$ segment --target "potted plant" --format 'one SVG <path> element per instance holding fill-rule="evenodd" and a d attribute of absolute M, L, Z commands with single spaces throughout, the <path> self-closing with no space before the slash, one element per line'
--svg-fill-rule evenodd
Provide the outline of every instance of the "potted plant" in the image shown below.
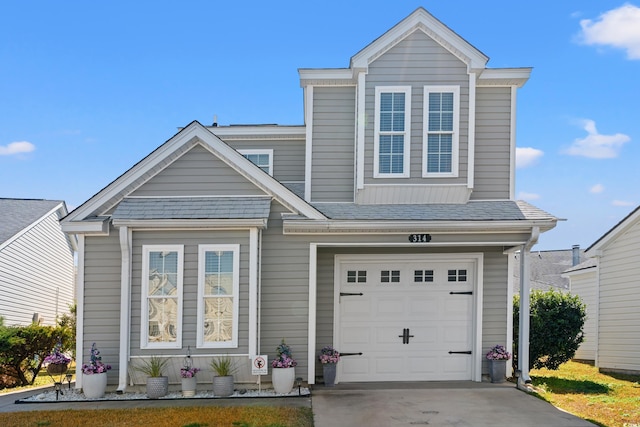
<path fill-rule="evenodd" d="M 50 354 L 45 357 L 43 361 L 46 365 L 47 372 L 52 376 L 65 374 L 68 368 L 68 364 L 71 362 L 71 358 L 67 356 L 62 352 L 60 343 L 58 343 Z"/>
<path fill-rule="evenodd" d="M 185 366 L 181 368 L 180 372 L 181 378 L 182 392 L 184 397 L 192 397 L 195 395 L 197 386 L 197 380 L 196 375 L 201 369 L 193 367 L 189 364 L 185 364 Z"/>
<path fill-rule="evenodd" d="M 336 349 L 331 346 L 326 346 L 321 349 L 319 358 L 323 368 L 323 375 L 324 385 L 327 387 L 331 387 L 335 386 L 336 366 L 340 359 L 340 353 Z"/>
<path fill-rule="evenodd" d="M 486 358 L 490 361 L 490 377 L 492 383 L 501 383 L 505 381 L 506 377 L 506 365 L 507 361 L 511 358 L 511 354 L 507 351 L 505 347 L 501 345 L 496 345 L 486 354 Z"/>
<path fill-rule="evenodd" d="M 231 396 L 234 392 L 234 379 L 233 374 L 235 373 L 236 369 L 232 359 L 228 356 L 216 357 L 212 359 L 210 365 L 215 374 L 213 378 L 213 389 L 214 395 L 224 397 Z"/>
<path fill-rule="evenodd" d="M 168 359 L 163 359 L 157 356 L 151 356 L 150 360 L 144 360 L 141 365 L 137 365 L 135 369 L 144 374 L 147 375 L 146 386 L 146 393 L 149 398 L 153 399 L 165 396 L 168 392 L 168 377 L 163 375 L 163 370 L 168 362 Z"/>
<path fill-rule="evenodd" d="M 89 363 L 83 364 L 81 368 L 83 377 L 82 380 L 82 389 L 86 398 L 100 398 L 104 396 L 107 384 L 107 371 L 111 369 L 111 365 L 104 364 L 101 359 L 100 352 L 96 346 L 96 343 L 93 343 L 90 352 L 90 358 Z"/>
<path fill-rule="evenodd" d="M 297 362 L 292 356 L 290 347 L 285 343 L 285 339 L 283 338 L 280 345 L 276 347 L 277 355 L 272 362 L 272 382 L 275 392 L 281 394 L 286 394 L 291 392 L 295 378 L 295 366 L 297 366 Z"/>

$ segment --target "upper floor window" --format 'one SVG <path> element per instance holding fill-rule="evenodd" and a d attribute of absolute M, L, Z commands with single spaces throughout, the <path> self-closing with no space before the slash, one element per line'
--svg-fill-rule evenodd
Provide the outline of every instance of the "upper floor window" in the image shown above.
<path fill-rule="evenodd" d="M 239 245 L 200 245 L 198 263 L 198 284 L 197 347 L 222 348 L 237 347 L 238 343 L 239 278 Z"/>
<path fill-rule="evenodd" d="M 181 348 L 182 314 L 183 260 L 183 245 L 144 245 L 142 249 L 143 253 L 142 264 L 141 331 L 141 348 Z"/>
<path fill-rule="evenodd" d="M 409 177 L 410 127 L 411 113 L 410 109 L 411 93 L 411 86 L 397 86 L 393 87 L 376 87 L 375 96 L 375 133 L 374 156 L 374 177 Z"/>
<path fill-rule="evenodd" d="M 238 150 L 242 155 L 270 175 L 273 175 L 273 149 L 256 149 L 254 150 Z"/>
<path fill-rule="evenodd" d="M 459 111 L 459 86 L 424 86 L 424 126 L 425 132 L 423 146 L 423 177 L 446 177 L 457 176 L 458 172 Z"/>

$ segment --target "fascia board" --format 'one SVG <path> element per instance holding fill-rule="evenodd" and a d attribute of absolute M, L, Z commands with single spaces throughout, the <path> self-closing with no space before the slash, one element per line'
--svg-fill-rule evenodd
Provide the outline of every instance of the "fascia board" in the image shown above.
<path fill-rule="evenodd" d="M 532 69 L 531 67 L 523 67 L 521 68 L 511 68 L 489 69 L 485 69 L 480 72 L 477 79 L 477 86 L 483 87 L 488 86 L 511 86 L 522 87 L 529 79 L 531 75 Z"/>
<path fill-rule="evenodd" d="M 585 251 L 585 255 L 588 257 L 600 256 L 605 248 L 622 234 L 628 230 L 631 226 L 640 221 L 640 206 L 639 206 L 616 225 L 608 231 Z"/>
<path fill-rule="evenodd" d="M 106 217 L 98 221 L 69 221 L 61 222 L 62 231 L 68 234 L 99 235 L 102 236 L 109 236 L 109 218 Z"/>
<path fill-rule="evenodd" d="M 547 231 L 556 225 L 556 221 L 493 221 L 489 222 L 481 221 L 374 221 L 360 221 L 338 220 L 317 221 L 284 219 L 283 226 L 285 234 L 293 234 L 345 232 L 353 233 L 364 232 L 374 233 L 415 232 L 419 230 L 429 230 L 429 232 L 452 233 L 497 233 L 528 232 L 534 227 L 539 227 L 541 231 Z"/>
<path fill-rule="evenodd" d="M 267 219 L 203 219 L 199 220 L 187 219 L 182 219 L 178 220 L 172 219 L 170 220 L 113 220 L 114 227 L 129 227 L 133 229 L 199 229 L 206 228 L 235 229 L 258 228 L 267 229 Z"/>
<path fill-rule="evenodd" d="M 367 68 L 372 58 L 378 57 L 379 53 L 388 49 L 390 45 L 394 45 L 406 35 L 416 28 L 420 28 L 422 30 L 458 57 L 462 56 L 467 58 L 466 62 L 469 68 L 474 69 L 483 69 L 488 61 L 488 57 L 481 52 L 428 12 L 424 8 L 420 7 L 410 15 L 367 46 L 351 58 L 351 68 Z"/>

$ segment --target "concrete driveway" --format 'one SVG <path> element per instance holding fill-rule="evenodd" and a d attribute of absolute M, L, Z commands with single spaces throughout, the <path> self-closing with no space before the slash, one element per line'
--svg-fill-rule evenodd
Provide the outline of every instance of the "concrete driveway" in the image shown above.
<path fill-rule="evenodd" d="M 562 411 L 543 401 L 527 393 L 517 389 L 511 383 L 499 384 L 462 382 L 418 383 L 339 385 L 333 388 L 318 387 L 312 391 L 312 406 L 316 427 L 401 427 L 426 425 L 433 426 L 480 427 L 484 426 L 497 427 L 583 427 L 593 427 L 593 424 Z"/>

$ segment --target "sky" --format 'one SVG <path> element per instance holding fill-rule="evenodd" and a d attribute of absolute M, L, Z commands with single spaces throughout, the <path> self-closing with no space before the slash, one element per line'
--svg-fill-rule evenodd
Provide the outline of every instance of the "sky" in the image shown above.
<path fill-rule="evenodd" d="M 2 2 L 0 33 L 0 197 L 64 200 L 71 210 L 83 203 L 193 120 L 209 126 L 216 115 L 220 125 L 268 123 L 303 125 L 303 95 L 298 76 L 298 68 L 345 68 L 356 53 L 421 6 L 490 58 L 489 68 L 534 67 L 530 80 L 518 91 L 516 196 L 566 221 L 541 236 L 534 250 L 568 249 L 577 244 L 586 249 L 640 204 L 640 0 L 629 2 L 601 0 L 476 1 L 406 0 L 233 2 L 184 0 L 126 1 L 28 0 Z"/>

